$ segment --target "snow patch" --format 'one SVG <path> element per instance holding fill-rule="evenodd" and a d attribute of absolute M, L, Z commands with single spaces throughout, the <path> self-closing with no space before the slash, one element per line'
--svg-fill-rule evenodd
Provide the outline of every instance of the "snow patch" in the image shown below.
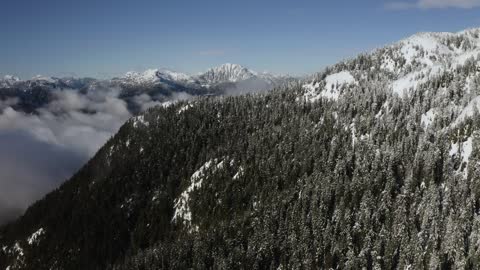
<path fill-rule="evenodd" d="M 441 33 L 421 33 L 412 36 L 400 42 L 401 48 L 401 52 L 406 61 L 406 64 L 412 64 L 414 61 L 431 66 L 435 63 L 430 59 L 430 55 L 442 56 L 451 55 L 452 51 L 445 45 L 440 41 L 439 35 L 444 35 Z"/>
<path fill-rule="evenodd" d="M 352 139 L 352 148 L 355 148 L 355 144 L 357 140 L 356 135 L 356 130 L 355 123 L 352 123 L 350 126 L 351 133 Z"/>
<path fill-rule="evenodd" d="M 243 177 L 244 172 L 244 168 L 241 166 L 240 166 L 237 172 L 233 177 L 232 179 L 235 180 L 239 179 L 242 175 Z"/>
<path fill-rule="evenodd" d="M 315 91 L 320 87 L 320 83 L 318 82 L 314 82 L 307 84 L 303 85 L 303 89 L 305 90 L 304 98 L 308 101 L 310 102 L 314 102 L 318 100 L 321 96 Z"/>
<path fill-rule="evenodd" d="M 188 104 L 182 107 L 178 110 L 178 114 L 180 114 L 184 112 L 190 108 L 194 106 L 190 104 Z"/>
<path fill-rule="evenodd" d="M 363 134 L 360 136 L 360 140 L 362 141 L 370 139 L 370 134 Z"/>
<path fill-rule="evenodd" d="M 214 172 L 219 169 L 223 168 L 224 164 L 223 160 L 219 162 L 216 158 L 208 161 L 203 165 L 195 172 L 192 175 L 190 179 L 191 184 L 186 190 L 182 192 L 180 196 L 175 200 L 174 209 L 175 210 L 172 222 L 177 222 L 178 220 L 182 220 L 184 225 L 190 227 L 192 219 L 192 214 L 190 206 L 190 194 L 196 190 L 202 187 L 203 181 L 205 178 L 208 171 Z"/>
<path fill-rule="evenodd" d="M 473 150 L 473 141 L 471 137 L 469 137 L 466 141 L 459 143 L 452 143 L 451 146 L 449 153 L 449 156 L 453 157 L 454 156 L 460 155 L 461 160 L 463 165 L 464 162 L 466 164 L 464 165 L 468 165 L 469 159 Z M 467 169 L 463 170 L 464 178 L 466 178 L 468 173 Z M 466 166 L 464 168 L 468 168 Z"/>
<path fill-rule="evenodd" d="M 424 181 L 422 181 L 420 187 L 421 189 L 425 189 L 426 187 L 426 185 Z"/>
<path fill-rule="evenodd" d="M 411 73 L 393 82 L 392 85 L 393 92 L 399 95 L 399 96 L 403 96 L 405 94 L 410 92 L 410 90 L 415 89 L 417 86 L 419 82 L 415 77 L 419 74 L 416 73 Z"/>
<path fill-rule="evenodd" d="M 14 251 L 17 252 L 18 256 L 22 257 L 24 256 L 24 252 L 23 249 L 18 242 L 16 242 L 13 248 Z"/>
<path fill-rule="evenodd" d="M 109 149 L 108 155 L 110 158 L 113 154 L 115 149 L 115 147 L 113 144 Z"/>
<path fill-rule="evenodd" d="M 133 118 L 133 127 L 136 128 L 140 125 L 140 124 L 145 126 L 147 127 L 149 126 L 149 122 L 145 121 L 144 116 L 145 115 L 140 115 Z"/>
<path fill-rule="evenodd" d="M 436 113 L 434 109 L 431 109 L 425 113 L 421 115 L 421 125 L 425 127 L 425 129 L 429 127 L 434 121 L 436 116 Z"/>
<path fill-rule="evenodd" d="M 45 230 L 42 228 L 40 228 L 30 236 L 27 240 L 27 241 L 29 245 L 38 244 L 39 241 L 41 236 L 45 234 Z"/>
<path fill-rule="evenodd" d="M 340 89 L 338 89 L 344 85 L 357 83 L 356 82 L 356 81 L 349 71 L 343 71 L 338 73 L 329 75 L 325 78 L 326 86 L 325 90 L 321 92 L 322 96 L 328 99 L 332 99 L 337 100 L 340 94 Z"/>
<path fill-rule="evenodd" d="M 167 101 L 162 103 L 161 102 L 161 106 L 164 108 L 167 108 L 175 104 L 173 101 Z"/>
<path fill-rule="evenodd" d="M 308 101 L 313 102 L 323 97 L 324 98 L 334 100 L 338 100 L 340 93 L 341 88 L 347 85 L 353 84 L 357 84 L 357 82 L 350 72 L 346 71 L 341 71 L 341 72 L 329 75 L 325 79 L 325 88 L 317 94 L 317 90 L 320 86 L 320 82 L 314 82 L 304 85 L 303 87 L 305 90 L 305 97 Z"/>
<path fill-rule="evenodd" d="M 394 72 L 395 70 L 395 61 L 389 57 L 388 57 L 383 60 L 385 61 L 382 61 L 381 69 L 387 70 L 391 72 Z"/>

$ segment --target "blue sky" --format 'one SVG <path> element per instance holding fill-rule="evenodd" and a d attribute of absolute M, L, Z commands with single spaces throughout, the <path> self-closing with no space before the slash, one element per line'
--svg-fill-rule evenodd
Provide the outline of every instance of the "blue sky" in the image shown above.
<path fill-rule="evenodd" d="M 248 0 L 237 1 L 217 0 L 128 1 L 120 0 L 84 0 L 80 1 L 62 0 L 17 0 L 1 3 L 0 20 L 0 75 L 11 74 L 26 78 L 36 75 L 111 77 L 132 70 L 161 67 L 189 73 L 197 73 L 213 66 L 228 62 L 241 64 L 258 71 L 269 71 L 277 73 L 304 74 L 312 73 L 345 58 L 388 44 L 420 31 L 458 31 L 466 28 L 480 27 L 480 0 L 419 0 L 391 1 L 357 0 L 318 1 Z"/>

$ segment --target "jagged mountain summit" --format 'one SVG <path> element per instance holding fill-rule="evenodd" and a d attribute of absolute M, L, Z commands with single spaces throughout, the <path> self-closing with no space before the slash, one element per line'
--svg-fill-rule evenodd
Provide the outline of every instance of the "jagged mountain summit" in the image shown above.
<path fill-rule="evenodd" d="M 246 68 L 240 65 L 227 63 L 223 65 L 209 69 L 204 73 L 197 76 L 198 80 L 209 85 L 228 82 L 235 82 L 252 79 L 252 78 L 257 77 L 257 73 Z"/>
<path fill-rule="evenodd" d="M 315 75 L 307 82 L 262 94 L 215 98 L 208 97 L 151 109 L 129 120 L 80 171 L 58 189 L 30 207 L 20 219 L 0 229 L 0 268 L 15 269 L 292 269 L 480 269 L 480 169 L 480 119 L 479 115 L 480 81 L 477 28 L 457 33 L 424 33 L 332 66 Z"/>
<path fill-rule="evenodd" d="M 244 81 L 261 81 L 268 84 L 272 87 L 281 85 L 289 81 L 293 81 L 293 77 L 286 75 L 278 75 L 266 72 L 259 73 L 237 64 L 232 64 L 228 63 L 217 67 L 209 69 L 209 70 L 194 77 L 205 85 L 212 85 L 226 83 L 228 82 L 233 83 L 238 83 Z"/>

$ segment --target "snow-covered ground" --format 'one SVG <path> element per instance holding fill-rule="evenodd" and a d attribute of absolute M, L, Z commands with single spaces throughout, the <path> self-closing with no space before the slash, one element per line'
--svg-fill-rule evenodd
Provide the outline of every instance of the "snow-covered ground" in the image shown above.
<path fill-rule="evenodd" d="M 331 99 L 334 100 L 338 100 L 339 96 L 340 96 L 342 87 L 351 84 L 355 84 L 357 83 L 355 79 L 349 71 L 341 71 L 341 72 L 328 75 L 325 79 L 325 87 L 318 92 L 320 86 L 320 82 L 314 82 L 307 84 L 303 86 L 306 91 L 305 98 L 310 101 L 313 102 L 321 98 Z"/>
<path fill-rule="evenodd" d="M 431 109 L 425 113 L 421 115 L 421 125 L 425 127 L 423 128 L 427 128 L 434 122 L 436 115 L 435 109 Z"/>

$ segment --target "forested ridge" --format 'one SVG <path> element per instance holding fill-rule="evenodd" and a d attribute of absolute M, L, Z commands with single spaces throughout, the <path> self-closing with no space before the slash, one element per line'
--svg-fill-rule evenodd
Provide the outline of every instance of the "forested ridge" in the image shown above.
<path fill-rule="evenodd" d="M 156 107 L 128 121 L 84 167 L 62 186 L 28 209 L 24 217 L 0 229 L 0 268 L 16 269 L 338 269 L 480 269 L 480 172 L 478 147 L 480 122 L 476 101 L 480 93 L 480 76 L 478 70 L 478 56 L 473 56 L 464 63 L 434 74 L 417 74 L 418 85 L 402 95 L 392 90 L 390 82 L 424 65 L 395 60 L 395 72 L 382 67 L 382 57 L 395 54 L 381 49 L 377 54 L 360 56 L 331 67 L 312 78 L 312 88 L 300 85 L 277 89 L 265 94 L 253 94 L 235 97 L 206 97 L 165 107 Z M 331 78 L 346 70 L 350 73 L 345 83 L 327 84 Z M 324 95 L 320 98 L 312 98 L 313 93 Z"/>

